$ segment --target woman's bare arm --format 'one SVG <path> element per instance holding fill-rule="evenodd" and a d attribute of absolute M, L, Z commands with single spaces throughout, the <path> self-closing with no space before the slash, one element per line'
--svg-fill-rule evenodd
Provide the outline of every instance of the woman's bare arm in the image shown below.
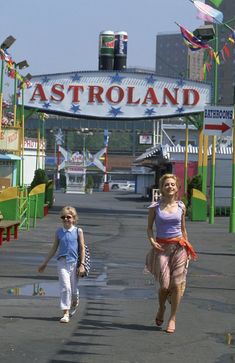
<path fill-rule="evenodd" d="M 163 251 L 163 248 L 155 241 L 153 229 L 153 225 L 155 218 L 155 208 L 150 208 L 149 211 L 148 219 L 147 234 L 149 240 L 152 246 L 153 247 L 159 250 Z"/>
<path fill-rule="evenodd" d="M 182 209 L 183 209 L 183 211 L 181 221 L 181 229 L 183 237 L 187 240 L 188 240 L 188 238 L 186 228 L 185 218 L 186 214 L 186 209 L 185 204 Z"/>

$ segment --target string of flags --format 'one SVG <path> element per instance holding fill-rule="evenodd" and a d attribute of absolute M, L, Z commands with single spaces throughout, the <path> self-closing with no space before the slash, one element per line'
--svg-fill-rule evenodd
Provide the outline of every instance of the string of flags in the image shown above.
<path fill-rule="evenodd" d="M 180 24 L 176 23 L 179 27 L 185 44 L 191 51 L 197 51 L 202 49 L 206 51 L 208 55 L 207 59 L 203 65 L 203 80 L 206 76 L 206 72 L 209 72 L 212 68 L 214 61 L 219 65 L 221 64 L 221 59 L 225 62 L 227 57 L 228 59 L 232 53 L 228 47 L 235 44 L 235 30 L 225 23 L 223 23 L 223 13 L 217 9 L 200 1 L 190 0 L 196 7 L 198 12 L 197 17 L 207 22 L 212 23 L 219 24 L 224 26 L 229 29 L 229 35 L 225 43 L 221 49 L 216 52 L 211 45 L 206 40 L 202 40 L 197 37 L 187 29 Z M 222 4 L 223 0 L 211 0 L 209 1 L 218 8 Z"/>
<path fill-rule="evenodd" d="M 26 79 L 25 78 L 24 76 L 20 75 L 20 73 L 15 69 L 14 65 L 15 63 L 7 51 L 0 48 L 0 59 L 6 62 L 6 72 L 9 78 L 15 79 L 16 78 L 19 82 L 19 87 L 22 88 L 30 88 L 32 85 L 30 81 Z"/>
<path fill-rule="evenodd" d="M 27 78 L 23 76 L 17 71 L 15 67 L 15 63 L 10 55 L 7 51 L 7 50 L 0 48 L 0 59 L 4 62 L 6 63 L 6 67 L 5 71 L 8 76 L 9 77 L 18 81 L 17 84 L 16 96 L 20 98 L 20 90 L 24 88 L 29 88 L 33 85 L 32 84 Z M 1 124 L 3 126 L 13 126 L 14 124 L 14 113 L 12 112 L 7 111 L 7 110 L 9 106 L 5 100 L 2 101 L 2 105 L 4 112 L 4 113 L 2 117 Z"/>

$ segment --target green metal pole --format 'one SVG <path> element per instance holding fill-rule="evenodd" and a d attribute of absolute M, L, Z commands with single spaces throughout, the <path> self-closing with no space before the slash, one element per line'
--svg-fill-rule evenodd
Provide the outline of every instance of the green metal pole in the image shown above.
<path fill-rule="evenodd" d="M 233 101 L 234 105 L 233 120 L 233 149 L 232 168 L 232 194 L 231 203 L 230 222 L 230 227 L 229 232 L 231 233 L 235 233 L 235 86 L 234 88 Z"/>
<path fill-rule="evenodd" d="M 45 119 L 43 119 L 42 122 L 42 169 L 45 170 L 45 146 L 44 148 L 45 140 Z"/>
<path fill-rule="evenodd" d="M 4 60 L 2 60 L 1 69 L 1 73 L 0 88 L 0 131 L 1 133 L 2 123 L 2 111 L 3 95 L 3 83 L 4 67 Z"/>
<path fill-rule="evenodd" d="M 186 196 L 187 194 L 187 186 L 188 170 L 188 148 L 189 134 L 188 121 L 186 121 L 185 136 L 185 154 L 184 171 L 184 192 Z"/>
<path fill-rule="evenodd" d="M 13 105 L 14 109 L 14 128 L 16 125 L 16 123 L 17 119 L 16 121 L 17 109 L 17 76 L 16 78 L 17 67 L 15 63 L 14 65 L 15 74 L 14 81 L 14 107 Z"/>
<path fill-rule="evenodd" d="M 15 77 L 14 78 L 14 87 L 13 104 L 14 122 L 14 127 L 18 126 L 17 125 L 17 79 L 16 74 L 17 70 L 17 66 L 14 62 Z M 21 182 L 20 175 L 21 177 L 21 162 L 19 161 L 16 162 L 17 174 L 17 183 L 16 181 L 17 186 L 20 186 Z M 17 154 L 19 157 L 21 153 L 19 145 L 18 148 Z M 19 132 L 19 128 L 17 131 Z"/>
<path fill-rule="evenodd" d="M 37 137 L 37 150 L 36 165 L 36 169 L 39 169 L 40 167 L 40 128 L 41 124 L 40 126 L 41 122 L 39 118 L 38 122 Z"/>
<path fill-rule="evenodd" d="M 22 168 L 21 173 L 22 171 L 21 176 L 22 174 L 21 185 L 23 188 L 24 184 L 24 84 L 22 87 L 22 117 L 21 134 L 21 170 Z"/>
<path fill-rule="evenodd" d="M 198 157 L 198 175 L 202 176 L 201 177 L 202 179 L 203 175 L 203 162 L 202 164 L 203 156 L 203 129 L 201 128 L 199 129 L 199 133 L 198 140 L 199 138 Z"/>
<path fill-rule="evenodd" d="M 27 191 L 26 189 L 27 206 L 26 215 L 26 227 L 28 231 L 30 228 L 30 213 L 31 215 L 30 206 L 30 198 Z"/>
<path fill-rule="evenodd" d="M 203 175 L 202 182 L 202 191 L 204 195 L 207 195 L 207 179 L 208 161 L 208 136 L 206 135 L 204 135 L 203 140 L 203 158 L 202 175 Z"/>
<path fill-rule="evenodd" d="M 33 196 L 35 199 L 34 198 L 35 204 L 34 203 L 35 207 L 33 219 L 33 227 L 36 227 L 37 215 L 38 201 L 38 194 L 37 194 Z"/>
<path fill-rule="evenodd" d="M 212 139 L 212 155 L 211 166 L 211 170 L 210 193 L 210 205 L 209 222 L 210 224 L 214 224 L 215 206 L 215 158 L 216 160 L 215 156 L 216 140 L 216 136 L 213 136 Z"/>
<path fill-rule="evenodd" d="M 21 172 L 21 160 L 17 160 L 16 163 L 16 171 L 17 169 L 16 176 L 16 185 L 19 186 L 20 186 L 21 182 L 20 183 L 21 178 L 20 180 Z"/>
<path fill-rule="evenodd" d="M 215 204 L 215 174 L 216 170 L 215 165 L 216 161 L 215 163 L 216 156 L 215 158 L 216 150 L 216 136 L 213 136 L 212 147 L 212 154 L 211 169 L 211 173 L 210 194 L 210 205 L 209 222 L 210 224 L 214 224 Z M 216 60 L 215 59 L 214 68 L 214 105 L 217 105 L 218 95 L 218 65 Z M 218 50 L 218 24 L 216 24 L 215 27 L 215 50 L 217 56 Z"/>

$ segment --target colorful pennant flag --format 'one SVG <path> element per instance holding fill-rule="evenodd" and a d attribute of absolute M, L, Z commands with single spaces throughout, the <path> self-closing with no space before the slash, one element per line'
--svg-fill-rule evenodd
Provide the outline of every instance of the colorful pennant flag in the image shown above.
<path fill-rule="evenodd" d="M 231 43 L 235 43 L 235 31 L 233 31 L 231 35 L 230 35 L 228 39 Z"/>
<path fill-rule="evenodd" d="M 221 24 L 223 21 L 223 13 L 206 4 L 205 4 L 200 1 L 193 1 L 194 4 L 198 10 L 199 11 L 198 16 L 201 19 L 208 22 L 217 23 Z"/>
<path fill-rule="evenodd" d="M 209 0 L 218 8 L 220 6 L 223 1 L 224 0 Z"/>
<path fill-rule="evenodd" d="M 206 76 L 207 68 L 205 63 L 203 66 L 203 79 L 206 79 Z"/>
<path fill-rule="evenodd" d="M 219 54 L 221 53 L 217 52 L 218 53 L 214 52 L 214 54 L 215 60 L 218 65 L 220 65 L 220 59 Z"/>
<path fill-rule="evenodd" d="M 223 48 L 223 50 L 227 57 L 231 56 L 230 55 L 230 52 L 228 46 L 225 44 Z"/>
<path fill-rule="evenodd" d="M 10 55 L 6 52 L 6 49 L 5 51 L 2 49 L 0 49 L 0 55 L 1 59 L 7 62 L 11 60 L 11 59 Z"/>
<path fill-rule="evenodd" d="M 208 62 L 206 63 L 205 64 L 207 71 L 210 71 L 212 68 L 212 64 Z"/>
<path fill-rule="evenodd" d="M 223 59 L 223 61 L 226 61 L 225 57 L 225 53 L 223 48 L 221 51 L 221 55 Z"/>
<path fill-rule="evenodd" d="M 192 51 L 196 51 L 202 49 L 211 49 L 211 48 L 206 41 L 203 41 L 199 39 L 192 33 L 182 26 L 178 24 L 176 24 L 180 27 L 181 33 L 183 37 L 185 43 Z"/>

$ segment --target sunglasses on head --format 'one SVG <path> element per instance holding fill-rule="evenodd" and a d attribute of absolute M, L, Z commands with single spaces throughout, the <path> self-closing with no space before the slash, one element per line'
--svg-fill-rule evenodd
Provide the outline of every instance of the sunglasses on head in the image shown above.
<path fill-rule="evenodd" d="M 69 215 L 67 216 L 61 216 L 62 221 L 63 220 L 68 219 L 72 219 L 73 217 Z"/>

